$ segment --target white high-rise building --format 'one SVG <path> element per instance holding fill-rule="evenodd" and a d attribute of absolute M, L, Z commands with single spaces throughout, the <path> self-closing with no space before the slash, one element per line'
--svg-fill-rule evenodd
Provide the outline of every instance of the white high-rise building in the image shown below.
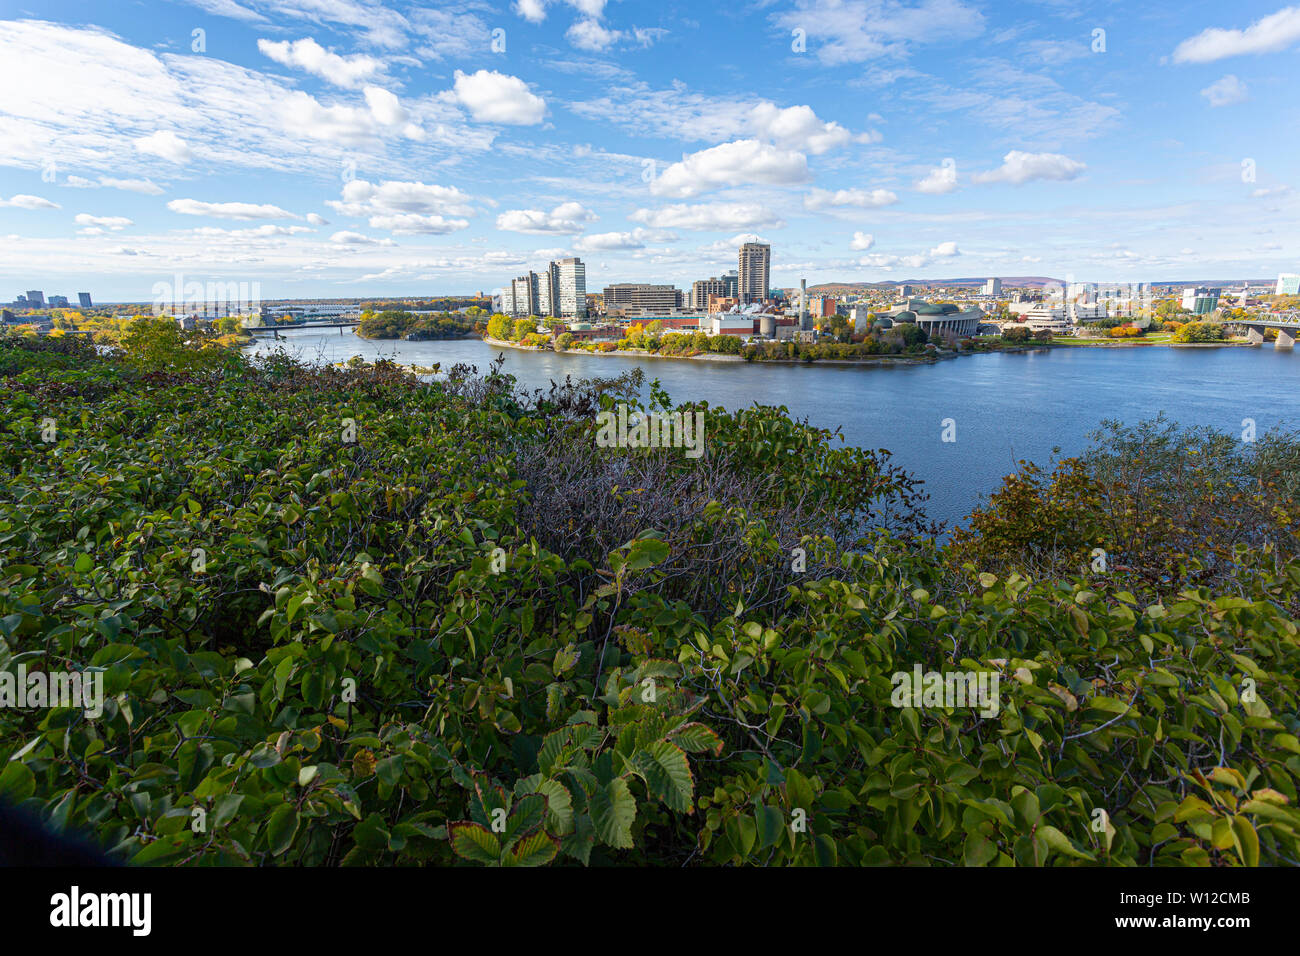
<path fill-rule="evenodd" d="M 585 265 L 580 258 L 571 257 L 552 262 L 550 268 L 557 301 L 554 314 L 563 317 L 585 318 L 587 314 L 586 297 L 586 278 Z"/>
<path fill-rule="evenodd" d="M 1295 295 L 1300 294 L 1300 274 L 1294 273 L 1280 273 L 1277 280 L 1275 295 Z"/>
<path fill-rule="evenodd" d="M 1001 294 L 1002 286 L 1000 278 L 988 278 L 984 286 L 983 294 L 987 296 L 996 296 Z"/>

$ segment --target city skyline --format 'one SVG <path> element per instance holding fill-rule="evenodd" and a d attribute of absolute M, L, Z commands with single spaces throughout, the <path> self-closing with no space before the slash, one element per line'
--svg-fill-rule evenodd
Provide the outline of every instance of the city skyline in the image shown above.
<path fill-rule="evenodd" d="M 611 283 L 690 284 L 734 269 L 743 242 L 772 244 L 771 285 L 1036 275 L 1094 281 L 1274 275 L 1297 270 L 1295 132 L 1300 114 L 1284 75 L 1300 40 L 1300 10 L 1273 3 L 1165 5 L 1125 16 L 1108 5 L 1002 7 L 951 0 L 760 3 L 728 10 L 596 1 L 444 4 L 436 10 L 355 0 L 143 0 L 124 9 L 56 0 L 34 15 L 16 4 L 0 4 L 0 74 L 17 95 L 0 104 L 0 279 L 14 289 L 94 287 L 96 301 L 148 301 L 152 284 L 180 270 L 197 278 L 260 282 L 264 299 L 486 293 L 543 262 L 582 257 L 590 291 Z"/>

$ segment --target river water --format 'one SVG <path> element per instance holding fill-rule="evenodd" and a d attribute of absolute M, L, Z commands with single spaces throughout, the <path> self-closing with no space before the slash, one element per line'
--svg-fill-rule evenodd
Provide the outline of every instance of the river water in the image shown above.
<path fill-rule="evenodd" d="M 951 524 L 958 523 L 1024 459 L 1049 467 L 1051 459 L 1080 453 L 1104 418 L 1133 423 L 1161 412 L 1182 423 L 1208 425 L 1240 435 L 1244 419 L 1253 419 L 1260 434 L 1277 425 L 1300 426 L 1300 354 L 1267 345 L 1259 348 L 1081 347 L 1029 352 L 973 355 L 926 365 L 883 367 L 710 362 L 500 349 L 476 339 L 416 342 L 363 340 L 348 330 L 287 330 L 280 342 L 258 341 L 255 352 L 280 347 L 314 361 L 339 362 L 356 355 L 424 366 L 469 363 L 484 371 L 497 355 L 506 354 L 505 369 L 530 391 L 566 377 L 614 376 L 638 364 L 677 401 L 704 400 L 731 410 L 757 403 L 785 405 L 793 416 L 830 429 L 840 428 L 847 444 L 892 451 L 895 462 L 925 481 L 930 516 Z"/>

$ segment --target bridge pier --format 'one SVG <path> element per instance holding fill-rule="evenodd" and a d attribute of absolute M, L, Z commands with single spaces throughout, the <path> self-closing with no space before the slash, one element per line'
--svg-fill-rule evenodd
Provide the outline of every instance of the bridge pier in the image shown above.
<path fill-rule="evenodd" d="M 1259 328 L 1251 326 L 1248 330 L 1248 334 L 1247 338 L 1249 343 L 1253 345 L 1262 345 L 1265 340 L 1263 332 Z"/>
<path fill-rule="evenodd" d="M 1277 338 L 1275 344 L 1275 348 L 1280 349 L 1290 349 L 1295 347 L 1295 336 L 1294 332 L 1278 329 Z"/>

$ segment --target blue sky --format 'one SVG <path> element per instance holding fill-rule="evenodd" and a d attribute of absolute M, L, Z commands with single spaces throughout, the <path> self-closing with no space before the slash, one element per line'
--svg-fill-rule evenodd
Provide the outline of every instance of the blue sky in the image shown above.
<path fill-rule="evenodd" d="M 259 282 L 263 298 L 458 293 L 495 289 L 512 276 L 562 254 L 583 256 L 591 290 L 616 281 L 689 282 L 734 267 L 736 245 L 755 236 L 773 244 L 773 283 L 1035 274 L 1098 281 L 1257 277 L 1299 269 L 1300 7 L 1267 2 L 1074 3 L 985 3 L 972 0 L 766 0 L 720 4 L 618 0 L 544 0 L 424 4 L 370 0 L 0 0 L 0 300 L 29 288 L 115 300 L 150 300 L 152 285 L 181 273 L 186 280 Z"/>

